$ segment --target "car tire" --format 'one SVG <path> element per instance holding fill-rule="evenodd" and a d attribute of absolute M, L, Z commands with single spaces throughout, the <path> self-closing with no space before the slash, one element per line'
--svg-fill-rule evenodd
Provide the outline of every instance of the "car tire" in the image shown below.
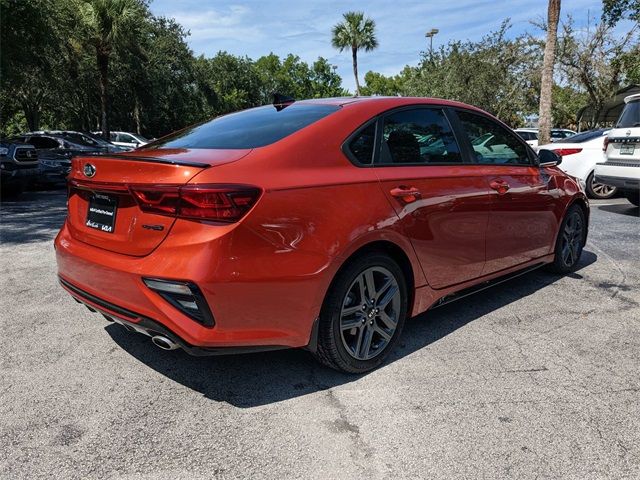
<path fill-rule="evenodd" d="M 565 274 L 575 271 L 579 262 L 585 242 L 587 231 L 587 227 L 586 218 L 583 209 L 579 206 L 575 204 L 569 207 L 561 224 L 556 242 L 554 260 L 549 266 L 549 270 L 556 273 Z"/>
<path fill-rule="evenodd" d="M 624 191 L 623 193 L 627 200 L 631 203 L 637 207 L 640 207 L 640 192 L 636 191 Z"/>
<path fill-rule="evenodd" d="M 596 199 L 607 199 L 611 198 L 617 194 L 617 188 L 612 186 L 607 185 L 595 182 L 594 177 L 593 171 L 587 178 L 586 183 L 586 192 L 589 198 Z"/>
<path fill-rule="evenodd" d="M 384 253 L 374 252 L 357 257 L 340 270 L 329 289 L 320 313 L 318 331 L 318 340 L 315 355 L 320 362 L 329 367 L 339 371 L 351 373 L 365 373 L 381 365 L 395 345 L 402 331 L 407 315 L 408 298 L 407 283 L 403 271 L 395 261 Z"/>

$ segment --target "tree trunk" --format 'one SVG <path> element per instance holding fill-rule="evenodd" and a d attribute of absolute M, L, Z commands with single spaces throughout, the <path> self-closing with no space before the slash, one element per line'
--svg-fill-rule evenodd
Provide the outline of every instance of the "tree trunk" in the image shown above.
<path fill-rule="evenodd" d="M 133 114 L 136 126 L 136 134 L 141 135 L 140 111 L 138 96 L 134 94 L 134 109 Z"/>
<path fill-rule="evenodd" d="M 356 96 L 360 96 L 360 86 L 358 77 L 357 56 L 357 49 L 356 47 L 352 47 L 352 54 L 353 70 L 355 79 L 356 89 Z"/>
<path fill-rule="evenodd" d="M 547 37 L 545 47 L 541 81 L 541 85 L 539 109 L 539 122 L 538 143 L 541 145 L 550 143 L 550 132 L 552 124 L 551 112 L 552 100 L 553 74 L 555 59 L 555 53 L 557 41 L 557 31 L 560 13 L 561 0 L 549 0 L 548 7 Z"/>
<path fill-rule="evenodd" d="M 108 53 L 97 50 L 97 60 L 100 78 L 101 115 L 101 129 L 103 138 L 108 141 L 109 139 L 109 131 L 107 119 L 108 101 L 108 64 L 109 58 Z"/>

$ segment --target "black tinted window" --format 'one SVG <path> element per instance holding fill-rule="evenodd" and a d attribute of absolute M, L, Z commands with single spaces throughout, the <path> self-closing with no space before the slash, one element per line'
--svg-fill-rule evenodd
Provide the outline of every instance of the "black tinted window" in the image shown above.
<path fill-rule="evenodd" d="M 28 143 L 32 145 L 37 149 L 54 149 L 60 147 L 60 143 L 56 140 L 52 138 L 46 137 L 30 137 Z"/>
<path fill-rule="evenodd" d="M 274 106 L 265 106 L 238 112 L 219 117 L 205 123 L 185 129 L 159 141 L 149 144 L 144 148 L 190 148 L 213 149 L 244 149 L 261 147 L 275 142 L 338 110 L 337 106 L 328 105 L 298 104 L 294 103 L 278 112 Z"/>
<path fill-rule="evenodd" d="M 625 128 L 640 127 L 640 100 L 636 100 L 628 103 L 624 106 L 619 119 L 616 125 L 617 128 Z"/>
<path fill-rule="evenodd" d="M 375 139 L 375 123 L 372 123 L 361 131 L 355 138 L 353 138 L 349 144 L 349 150 L 358 162 L 362 164 L 371 164 L 373 160 L 374 145 Z"/>
<path fill-rule="evenodd" d="M 385 116 L 384 122 L 382 154 L 382 163 L 407 164 L 461 163 L 461 156 L 451 128 L 442 110 L 436 109 L 418 108 L 420 109 L 405 110 Z"/>
<path fill-rule="evenodd" d="M 607 130 L 603 129 L 589 131 L 583 132 L 569 137 L 564 140 L 568 143 L 581 143 L 592 140 L 599 137 L 602 137 Z"/>
<path fill-rule="evenodd" d="M 458 111 L 458 115 L 463 126 L 470 140 L 476 156 L 476 162 L 484 164 L 530 164 L 526 147 L 512 133 L 502 126 L 486 117 L 465 111 Z"/>

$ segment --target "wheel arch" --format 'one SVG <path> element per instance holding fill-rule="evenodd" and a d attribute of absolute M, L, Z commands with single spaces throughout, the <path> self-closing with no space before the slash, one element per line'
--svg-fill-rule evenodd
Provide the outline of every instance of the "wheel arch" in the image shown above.
<path fill-rule="evenodd" d="M 383 253 L 393 259 L 400 267 L 403 272 L 407 286 L 408 299 L 407 306 L 407 312 L 412 312 L 415 299 L 416 279 L 416 273 L 418 276 L 418 282 L 422 271 L 416 272 L 409 256 L 401 246 L 387 239 L 371 241 L 360 246 L 344 257 L 332 276 L 331 280 L 322 295 L 321 308 L 339 275 L 350 263 L 363 256 L 373 253 Z M 315 353 L 317 346 L 318 324 L 319 316 L 314 321 L 307 349 Z"/>

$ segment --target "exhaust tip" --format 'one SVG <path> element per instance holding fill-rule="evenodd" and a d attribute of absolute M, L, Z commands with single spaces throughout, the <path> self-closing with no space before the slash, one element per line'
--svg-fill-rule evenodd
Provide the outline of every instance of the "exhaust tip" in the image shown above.
<path fill-rule="evenodd" d="M 168 338 L 160 335 L 157 335 L 152 337 L 153 344 L 160 348 L 164 350 L 174 350 L 179 348 L 179 345 L 174 342 Z"/>

